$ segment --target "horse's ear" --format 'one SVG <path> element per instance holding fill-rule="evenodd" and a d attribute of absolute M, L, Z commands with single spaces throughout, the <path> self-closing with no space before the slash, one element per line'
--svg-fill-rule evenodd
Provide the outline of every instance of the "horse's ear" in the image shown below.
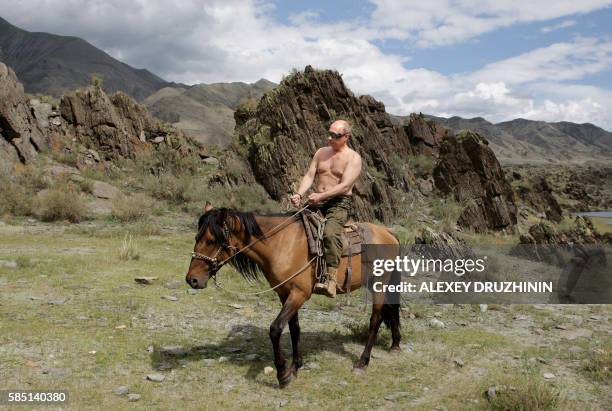
<path fill-rule="evenodd" d="M 209 211 L 213 208 L 213 205 L 208 201 L 206 201 L 206 203 L 204 207 L 204 211 L 205 213 Z"/>

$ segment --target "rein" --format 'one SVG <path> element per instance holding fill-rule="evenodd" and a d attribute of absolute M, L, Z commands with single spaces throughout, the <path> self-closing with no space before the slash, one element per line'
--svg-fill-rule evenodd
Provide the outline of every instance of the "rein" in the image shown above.
<path fill-rule="evenodd" d="M 225 242 L 220 246 L 212 257 L 211 257 L 195 252 L 190 253 L 192 258 L 206 261 L 211 264 L 210 275 L 213 279 L 216 287 L 232 293 L 246 295 L 255 295 L 274 290 L 287 282 L 299 274 L 311 264 L 317 256 L 316 256 L 311 259 L 300 269 L 282 282 L 271 288 L 262 291 L 251 293 L 242 293 L 229 290 L 222 287 L 217 281 L 216 274 L 221 268 L 237 255 L 250 248 L 258 242 L 266 238 L 276 230 L 293 222 L 293 218 L 304 211 L 309 205 L 305 205 L 284 221 L 271 229 L 263 235 L 240 249 Z M 217 257 L 222 249 L 226 249 L 235 250 L 232 255 L 220 262 L 219 262 Z M 231 232 L 224 221 L 223 228 L 226 239 L 229 239 Z"/>

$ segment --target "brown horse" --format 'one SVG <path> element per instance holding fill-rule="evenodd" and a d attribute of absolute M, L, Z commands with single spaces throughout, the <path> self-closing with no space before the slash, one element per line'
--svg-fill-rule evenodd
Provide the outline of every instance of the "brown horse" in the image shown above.
<path fill-rule="evenodd" d="M 206 288 L 208 280 L 227 262 L 248 279 L 256 278 L 259 273 L 263 274 L 270 285 L 278 295 L 282 304 L 282 309 L 270 326 L 269 334 L 273 346 L 274 362 L 280 387 L 284 387 L 297 376 L 297 371 L 302 365 L 302 357 L 299 349 L 300 329 L 298 319 L 298 310 L 311 296 L 315 281 L 315 264 L 309 264 L 310 259 L 305 231 L 300 217 L 294 214 L 278 215 L 259 215 L 222 208 L 217 210 L 207 203 L 204 214 L 200 217 L 194 250 L 186 278 L 187 284 L 196 289 Z M 372 292 L 373 304 L 366 347 L 354 367 L 355 371 L 363 371 L 369 362 L 371 350 L 382 321 L 391 329 L 392 335 L 391 351 L 399 351 L 400 335 L 399 305 L 385 303 L 385 294 Z M 370 224 L 372 232 L 371 243 L 399 245 L 398 241 L 387 227 Z M 288 368 L 280 346 L 281 334 L 288 323 L 291 335 L 293 362 Z M 351 260 L 352 272 L 351 291 L 362 287 L 361 255 L 354 255 Z M 343 257 L 338 268 L 338 284 L 344 284 L 348 258 Z M 383 282 L 389 282 L 388 278 L 382 277 Z"/>

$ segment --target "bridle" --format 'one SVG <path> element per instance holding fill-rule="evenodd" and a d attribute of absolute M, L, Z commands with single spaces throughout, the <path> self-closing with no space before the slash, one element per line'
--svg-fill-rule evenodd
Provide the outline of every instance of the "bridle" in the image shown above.
<path fill-rule="evenodd" d="M 192 252 L 191 255 L 193 259 L 202 260 L 207 262 L 210 264 L 209 275 L 210 277 L 214 277 L 219 270 L 232 258 L 241 251 L 236 247 L 231 245 L 227 241 L 230 237 L 231 233 L 228 227 L 226 222 L 224 220 L 223 226 L 224 236 L 226 240 L 221 244 L 215 253 L 212 257 L 207 256 L 203 254 L 195 252 Z M 234 252 L 231 256 L 221 262 L 217 258 L 220 252 L 225 249 L 233 250 Z"/>

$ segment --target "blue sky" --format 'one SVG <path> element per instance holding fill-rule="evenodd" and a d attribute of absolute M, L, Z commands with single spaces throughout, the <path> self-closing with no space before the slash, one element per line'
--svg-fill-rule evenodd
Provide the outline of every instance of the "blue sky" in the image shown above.
<path fill-rule="evenodd" d="M 168 80 L 187 83 L 238 81 L 252 82 L 262 78 L 278 81 L 293 68 L 303 69 L 307 65 L 338 70 L 349 87 L 357 94 L 370 94 L 384 102 L 389 112 L 403 115 L 418 111 L 441 116 L 483 117 L 495 123 L 521 117 L 537 120 L 587 122 L 612 130 L 612 18 L 612 0 L 496 0 L 387 0 L 353 1 L 183 0 L 170 7 L 163 0 L 63 0 L 0 0 L 1 15 L 13 24 L 28 30 L 80 36 L 130 65 L 147 68 Z"/>

